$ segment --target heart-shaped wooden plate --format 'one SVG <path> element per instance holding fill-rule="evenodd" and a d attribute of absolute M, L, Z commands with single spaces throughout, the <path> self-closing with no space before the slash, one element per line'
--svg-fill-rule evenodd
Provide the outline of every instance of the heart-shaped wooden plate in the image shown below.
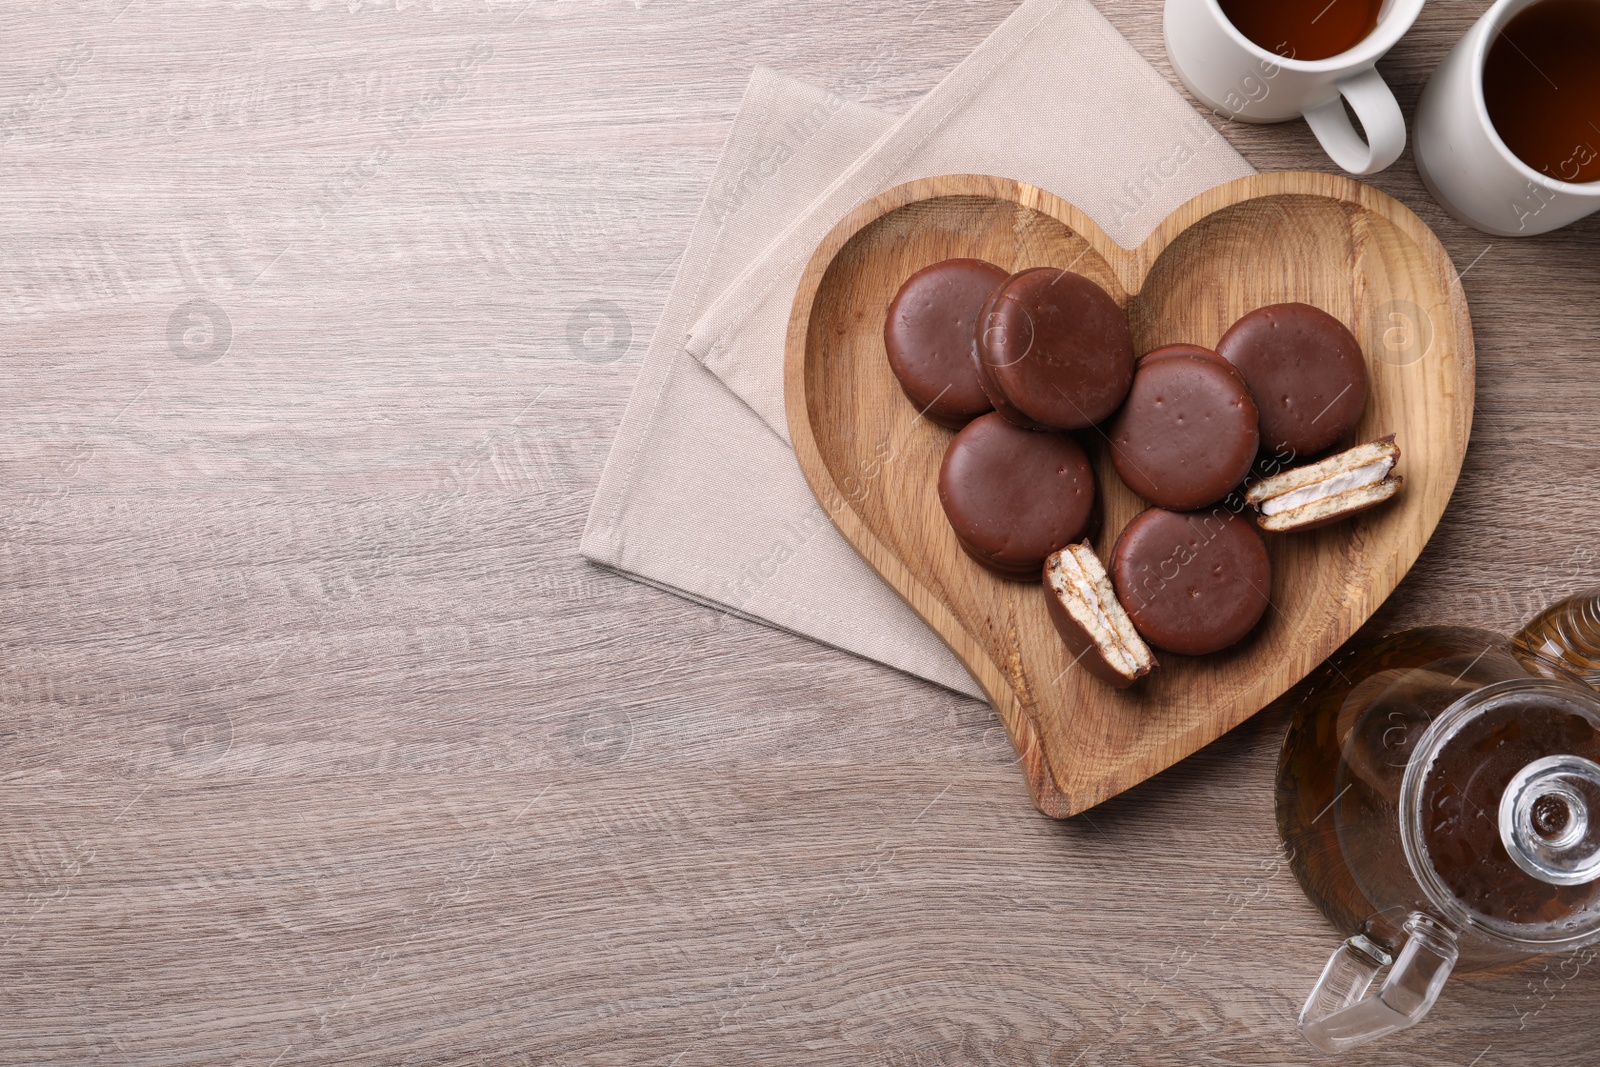
<path fill-rule="evenodd" d="M 1213 741 L 1279 696 L 1340 646 L 1395 588 L 1425 545 L 1449 500 L 1468 444 L 1474 400 L 1474 354 L 1467 306 L 1455 270 L 1434 234 L 1405 206 L 1369 186 L 1333 174 L 1261 174 L 1216 187 L 1179 208 L 1136 250 L 1121 249 L 1080 210 L 1039 188 L 990 176 L 952 175 L 906 183 L 856 207 L 822 241 L 799 284 L 788 331 L 785 374 L 788 425 L 799 462 L 816 496 L 849 542 L 948 644 L 987 693 L 1020 756 L 1036 806 L 1054 818 L 1076 814 L 1140 782 Z M 1272 609 L 1252 637 L 1230 651 L 1198 659 L 1162 654 L 1162 668 L 1130 690 L 1115 691 L 1074 666 L 1047 615 L 1042 585 L 1005 583 L 975 565 L 960 549 L 937 500 L 937 470 L 952 433 L 918 417 L 887 366 L 883 340 L 884 312 L 901 283 L 919 268 L 952 257 L 981 257 L 1012 271 L 1035 266 L 1068 267 L 1097 281 L 1126 309 L 1139 352 L 1177 341 L 1213 346 L 1236 318 L 1264 304 L 1300 300 L 1326 309 L 1352 328 L 1368 356 L 1371 396 L 1357 439 L 1397 434 L 1405 485 L 1397 501 L 1314 534 L 1268 537 L 1274 568 Z M 1103 558 L 1126 523 L 1146 505 L 1117 479 L 1098 434 L 1082 434 L 1092 451 L 1106 507 Z"/>

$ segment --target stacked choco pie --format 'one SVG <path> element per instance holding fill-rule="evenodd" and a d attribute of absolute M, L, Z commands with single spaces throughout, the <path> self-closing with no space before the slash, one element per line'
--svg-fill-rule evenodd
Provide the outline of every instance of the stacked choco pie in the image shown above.
<path fill-rule="evenodd" d="M 1158 666 L 1150 646 L 1179 655 L 1206 655 L 1227 648 L 1251 633 L 1270 605 L 1272 566 L 1260 530 L 1281 534 L 1323 526 L 1393 498 L 1402 481 L 1392 473 L 1400 454 L 1392 436 L 1327 455 L 1350 435 L 1366 409 L 1368 380 L 1360 345 L 1340 320 L 1309 304 L 1278 304 L 1249 312 L 1228 330 L 1214 350 L 1184 343 L 1157 348 L 1138 357 L 1124 312 L 1096 282 L 1066 269 L 1035 268 L 1013 273 L 978 259 L 952 259 L 924 268 L 905 282 L 890 305 L 885 326 L 886 356 L 906 396 L 928 420 L 955 431 L 940 468 L 939 497 L 960 546 L 976 563 L 1007 580 L 1045 583 L 1050 616 L 1072 654 L 1089 672 L 1117 687 L 1129 686 Z M 1120 534 L 1105 566 L 1091 545 L 1101 531 L 1101 502 L 1093 464 L 1076 435 L 1088 431 L 1107 443 L 1116 475 L 1150 504 Z"/>

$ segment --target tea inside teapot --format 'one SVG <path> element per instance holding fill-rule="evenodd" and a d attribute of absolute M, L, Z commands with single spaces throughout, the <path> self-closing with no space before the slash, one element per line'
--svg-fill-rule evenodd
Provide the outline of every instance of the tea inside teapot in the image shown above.
<path fill-rule="evenodd" d="M 1334 956 L 1301 1016 L 1301 1029 L 1314 1044 L 1331 1051 L 1413 1024 L 1425 1014 L 1452 969 L 1482 969 L 1600 939 L 1600 694 L 1580 680 L 1600 662 L 1600 597 L 1570 599 L 1544 613 L 1513 639 L 1467 628 L 1425 627 L 1345 649 L 1287 697 L 1299 704 L 1279 761 L 1278 824 L 1301 886 L 1335 926 L 1353 935 Z M 1385 966 L 1389 979 L 1373 998 L 1366 989 Z"/>

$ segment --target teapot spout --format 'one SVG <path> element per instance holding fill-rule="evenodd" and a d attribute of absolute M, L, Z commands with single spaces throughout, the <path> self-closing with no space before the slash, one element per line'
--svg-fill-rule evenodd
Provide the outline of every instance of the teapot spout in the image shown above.
<path fill-rule="evenodd" d="M 1531 672 L 1544 677 L 1577 678 L 1593 688 L 1600 689 L 1600 589 L 1570 597 L 1551 606 L 1533 618 L 1512 639 L 1512 651 L 1520 663 Z"/>
<path fill-rule="evenodd" d="M 1414 911 L 1405 925 L 1407 940 L 1396 960 L 1361 936 L 1351 937 L 1330 959 L 1301 1012 L 1298 1028 L 1310 1044 L 1325 1052 L 1340 1052 L 1408 1027 L 1423 1019 L 1436 1001 L 1457 960 L 1458 946 L 1451 930 L 1429 915 Z M 1373 979 L 1387 966 L 1390 974 L 1376 995 L 1368 995 Z"/>

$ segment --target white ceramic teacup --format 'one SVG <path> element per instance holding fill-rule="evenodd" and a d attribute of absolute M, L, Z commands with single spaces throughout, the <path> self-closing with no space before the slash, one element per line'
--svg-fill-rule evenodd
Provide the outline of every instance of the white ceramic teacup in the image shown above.
<path fill-rule="evenodd" d="M 1600 182 L 1570 183 L 1538 171 L 1514 155 L 1494 128 L 1486 104 L 1483 81 L 1484 64 L 1491 45 L 1510 19 L 1540 0 L 1499 0 L 1456 45 L 1432 76 L 1419 102 L 1415 118 L 1415 160 L 1428 191 L 1452 214 L 1482 231 L 1501 236 L 1526 236 L 1552 231 L 1600 210 Z"/>
<path fill-rule="evenodd" d="M 1227 118 L 1256 123 L 1280 122 L 1304 116 L 1332 161 L 1351 174 L 1369 175 L 1387 168 L 1404 150 L 1406 133 L 1403 115 L 1393 94 L 1374 66 L 1415 23 L 1425 0 L 1385 0 L 1375 29 L 1352 49 L 1322 60 L 1300 60 L 1276 54 L 1254 43 L 1228 21 L 1217 0 L 1167 0 L 1164 22 L 1166 48 L 1180 80 L 1198 100 Z M 1345 100 L 1359 118 L 1368 138 L 1364 141 L 1344 110 Z"/>

